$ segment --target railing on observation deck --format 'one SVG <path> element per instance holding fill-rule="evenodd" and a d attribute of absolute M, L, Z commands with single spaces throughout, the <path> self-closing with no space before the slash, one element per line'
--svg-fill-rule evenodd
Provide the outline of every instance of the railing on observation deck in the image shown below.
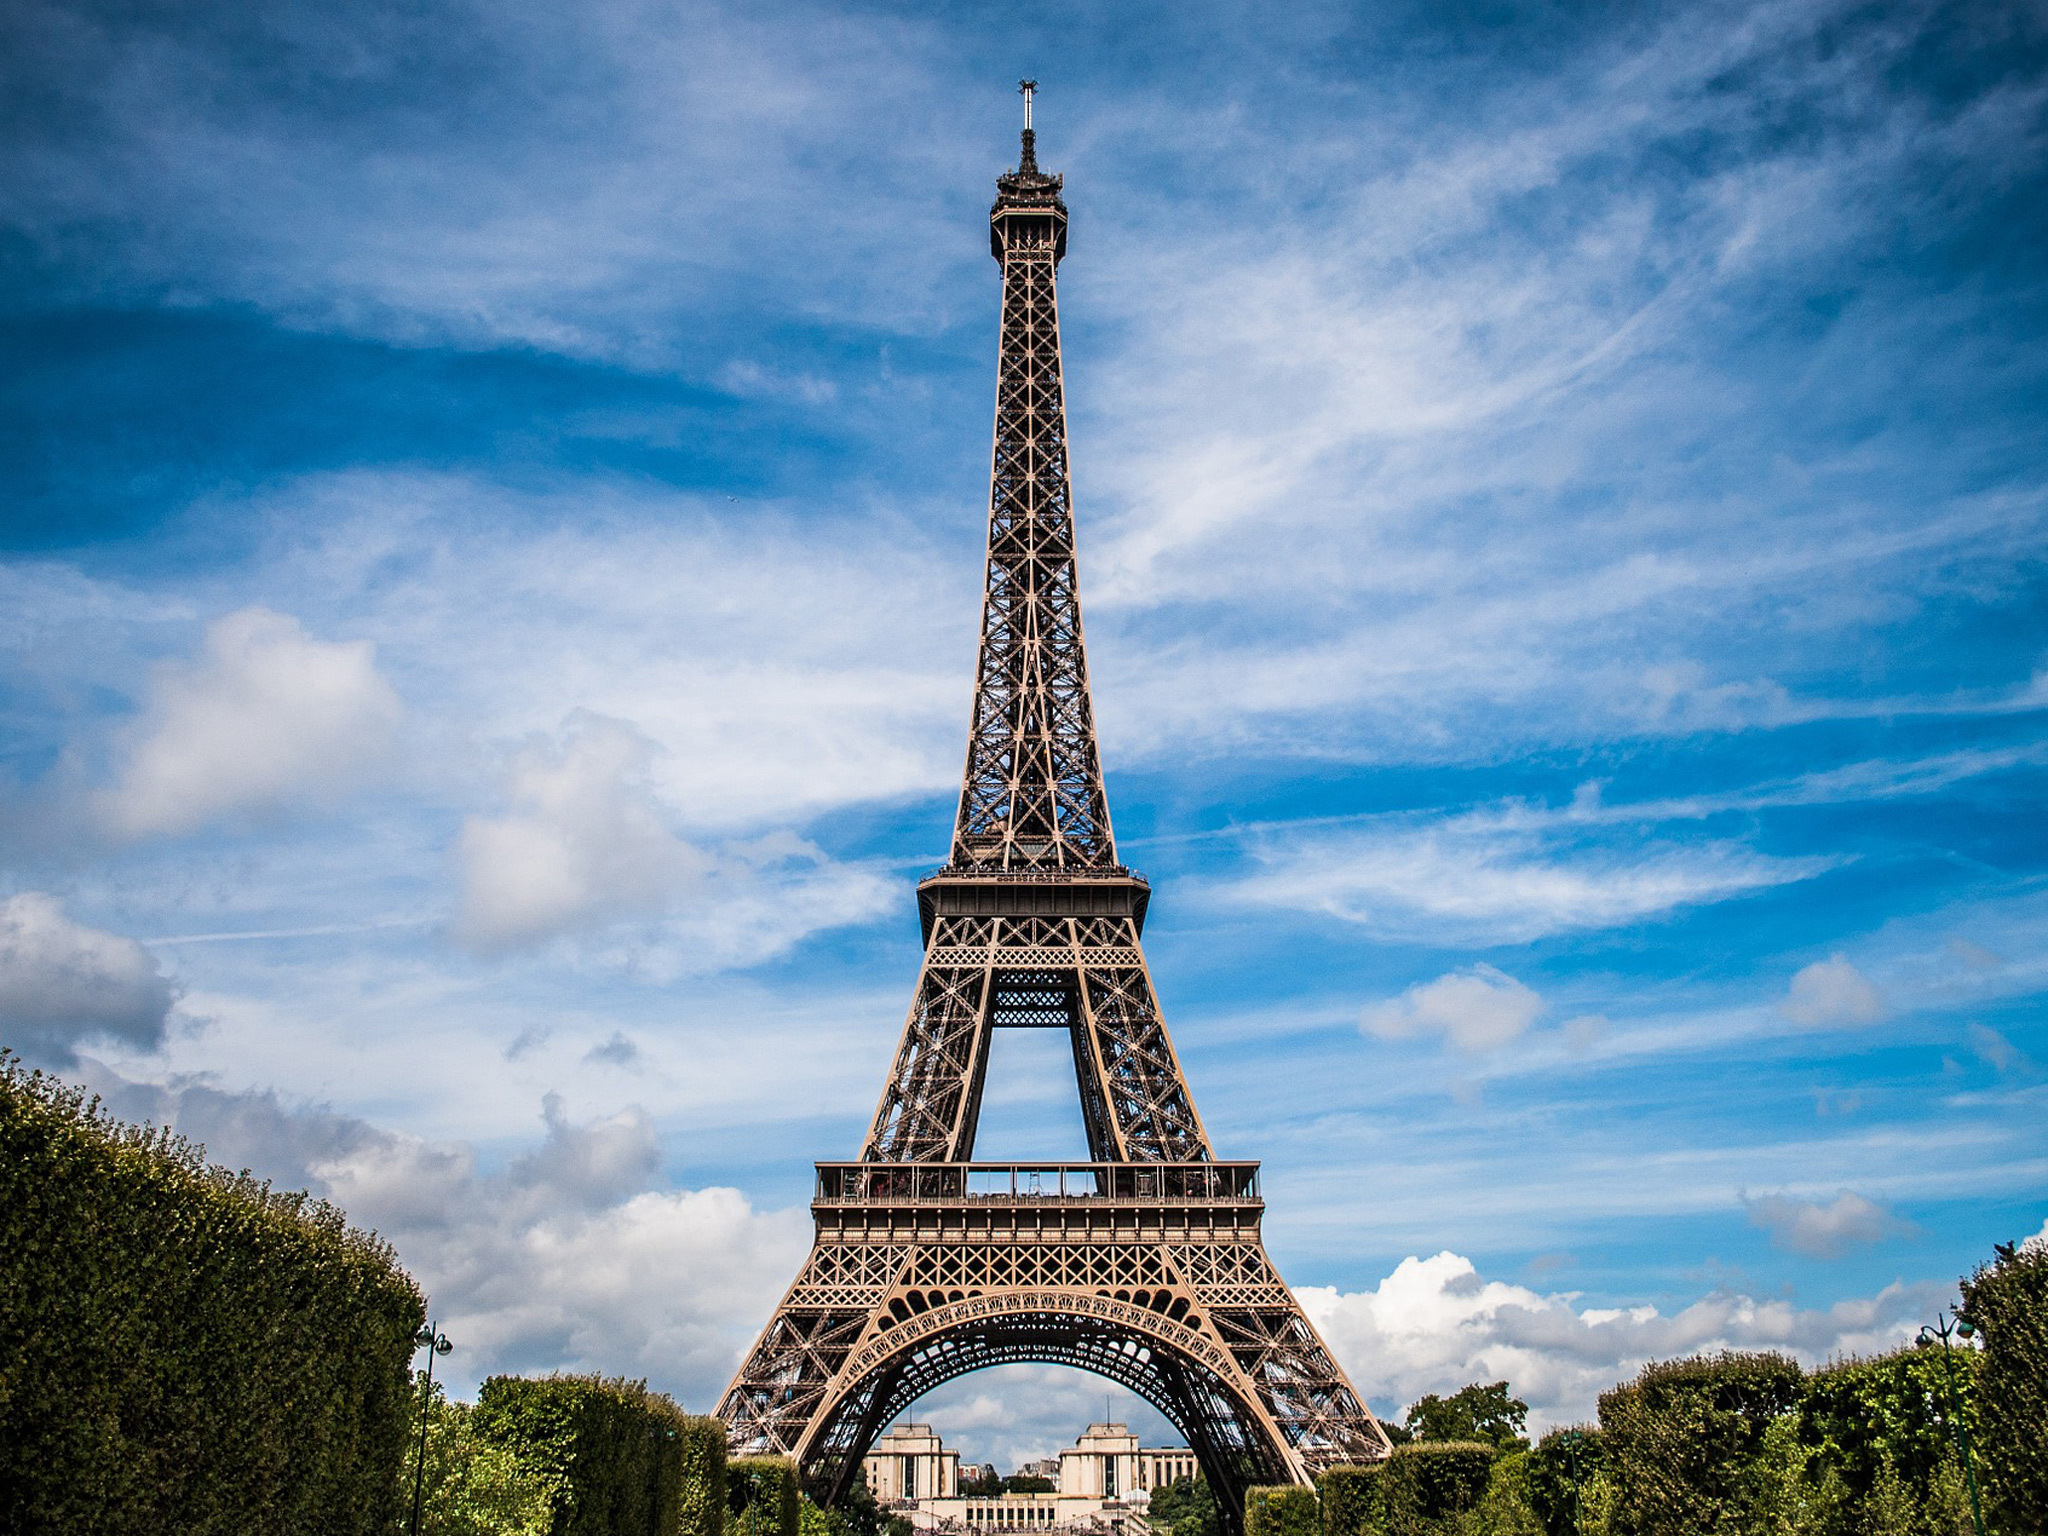
<path fill-rule="evenodd" d="M 818 1163 L 815 1202 L 829 1204 L 1031 1202 L 1054 1200 L 1171 1203 L 1225 1202 L 1238 1205 L 1259 1202 L 1258 1163 L 848 1163 Z"/>
<path fill-rule="evenodd" d="M 929 870 L 919 877 L 920 884 L 941 879 L 955 879 L 980 883 L 1021 884 L 1084 884 L 1091 880 L 1109 879 L 1133 881 L 1150 886 L 1147 877 L 1126 865 L 1118 864 L 1090 868 L 998 870 L 949 863 Z"/>

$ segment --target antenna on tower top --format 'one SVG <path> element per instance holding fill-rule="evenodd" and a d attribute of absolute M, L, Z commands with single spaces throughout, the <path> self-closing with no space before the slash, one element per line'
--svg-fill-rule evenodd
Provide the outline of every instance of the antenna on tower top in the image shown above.
<path fill-rule="evenodd" d="M 1037 170 L 1035 155 L 1035 134 L 1032 124 L 1032 108 L 1037 82 L 1029 78 L 1019 81 L 1024 104 L 1024 118 L 1021 139 L 1022 144 L 1019 169 L 1021 173 L 1035 174 Z"/>

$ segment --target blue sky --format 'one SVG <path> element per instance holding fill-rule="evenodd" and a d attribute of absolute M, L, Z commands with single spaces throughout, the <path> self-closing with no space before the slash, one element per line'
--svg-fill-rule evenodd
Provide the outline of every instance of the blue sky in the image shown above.
<path fill-rule="evenodd" d="M 2048 1223 L 2047 603 L 2048 17 L 2039 5 L 1340 6 L 464 6 L 10 6 L 0 53 L 0 644 L 0 1041 L 273 1176 L 324 1191 L 393 1239 L 458 1339 L 463 1377 L 560 1365 L 630 1372 L 707 1407 L 805 1249 L 810 1161 L 856 1152 L 918 963 L 911 881 L 943 855 L 958 784 L 979 588 L 997 289 L 981 221 L 1015 142 L 1017 76 L 1040 79 L 1040 140 L 1074 215 L 1062 293 L 1084 599 L 1119 846 L 1156 884 L 1148 953 L 1200 1106 L 1222 1153 L 1266 1161 L 1269 1245 L 1377 1408 L 1504 1374 L 1554 1423 L 1646 1358 L 1732 1344 L 1825 1356 L 1903 1339 L 1991 1247 Z M 970 1453 L 1011 1460 L 1063 1442 L 1102 1401 L 1085 1379 L 1024 1369 L 956 1384 L 922 1409 Z M 1079 1116 L 1048 1041 L 1005 1035 L 983 1145 L 989 1156 L 1073 1153 Z"/>

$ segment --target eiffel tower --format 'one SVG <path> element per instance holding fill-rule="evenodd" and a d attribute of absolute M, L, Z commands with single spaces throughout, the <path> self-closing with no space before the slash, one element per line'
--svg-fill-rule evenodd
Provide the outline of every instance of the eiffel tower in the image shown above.
<path fill-rule="evenodd" d="M 949 861 L 916 887 L 926 949 L 916 993 L 859 1161 L 817 1164 L 814 1250 L 720 1402 L 733 1453 L 793 1455 L 831 1500 L 843 1493 L 879 1432 L 934 1387 L 970 1371 L 1021 1361 L 1073 1366 L 1104 1376 L 1150 1402 L 1187 1437 L 1232 1531 L 1240 1525 L 1244 1488 L 1257 1482 L 1304 1483 L 1331 1464 L 1381 1459 L 1389 1443 L 1263 1251 L 1257 1163 L 1216 1160 L 1160 1014 L 1140 942 L 1151 888 L 1116 857 L 1092 715 L 1076 576 L 1055 282 L 1068 231 L 1061 177 L 1038 170 L 1028 81 L 1020 165 L 998 178 L 990 235 L 1003 283 L 985 595 L 966 767 Z M 1090 1157 L 1087 1163 L 975 1163 L 973 1155 L 993 1028 L 1062 1028 L 1070 1037 Z"/>

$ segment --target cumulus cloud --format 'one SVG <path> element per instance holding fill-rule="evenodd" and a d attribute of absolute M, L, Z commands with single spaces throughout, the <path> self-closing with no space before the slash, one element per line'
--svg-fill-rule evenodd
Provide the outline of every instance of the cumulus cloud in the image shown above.
<path fill-rule="evenodd" d="M 1842 1190 L 1832 1201 L 1804 1200 L 1785 1195 L 1744 1199 L 1751 1224 L 1770 1232 L 1774 1246 L 1813 1258 L 1837 1258 L 1854 1246 L 1877 1243 L 1911 1229 L 1909 1225 L 1879 1204 L 1849 1190 Z"/>
<path fill-rule="evenodd" d="M 511 808 L 505 816 L 468 818 L 459 839 L 463 886 L 456 937 L 484 951 L 529 943 L 628 917 L 658 915 L 708 866 L 705 855 L 671 831 L 669 813 L 652 792 L 647 777 L 658 747 L 624 721 L 583 713 L 571 719 L 561 739 L 537 741 L 515 756 L 504 788 Z"/>
<path fill-rule="evenodd" d="M 1542 1011 L 1543 1003 L 1535 991 L 1490 965 L 1480 964 L 1407 989 L 1399 998 L 1365 1008 L 1361 1022 L 1362 1031 L 1382 1039 L 1399 1039 L 1422 1035 L 1439 1035 L 1460 1053 L 1476 1054 L 1503 1046 L 1523 1034 Z"/>
<path fill-rule="evenodd" d="M 1879 990 L 1850 961 L 1838 954 L 1826 960 L 1807 965 L 1794 975 L 1785 998 L 1778 1005 L 1780 1013 L 1795 1023 L 1812 1027 L 1869 1025 L 1883 1018 L 1887 1010 Z"/>
<path fill-rule="evenodd" d="M 67 917 L 55 897 L 30 891 L 0 902 L 0 1041 L 30 1061 L 62 1066 L 75 1060 L 77 1047 L 86 1042 L 116 1042 L 134 1049 L 153 1050 L 163 1042 L 168 1015 L 178 993 L 148 950 L 135 940 L 80 924 Z"/>
<path fill-rule="evenodd" d="M 1873 1297 L 1848 1300 L 1824 1309 L 1800 1309 L 1788 1301 L 1718 1291 L 1668 1314 L 1651 1305 L 1611 1308 L 1584 1306 L 1574 1293 L 1546 1293 L 1482 1276 L 1470 1259 L 1446 1250 L 1428 1258 L 1408 1256 L 1374 1290 L 1348 1293 L 1321 1287 L 1298 1288 L 1297 1296 L 1361 1390 L 1382 1410 L 1394 1411 L 1427 1392 L 1448 1392 L 1471 1382 L 1507 1379 L 1532 1406 L 1532 1428 L 1592 1418 L 1598 1394 L 1651 1361 L 1722 1349 L 1778 1349 L 1813 1363 L 1838 1354 L 1875 1352 L 1902 1342 L 1937 1299 L 1940 1287 L 1891 1285 Z"/>
<path fill-rule="evenodd" d="M 199 661 L 160 666 L 143 717 L 129 739 L 114 786 L 97 797 L 95 806 L 108 829 L 127 837 L 188 832 L 228 815 L 271 812 L 299 800 L 325 798 L 351 786 L 385 753 L 402 711 L 398 697 L 374 665 L 374 648 L 369 641 L 325 642 L 308 636 L 294 617 L 251 606 L 229 614 L 209 626 Z"/>

